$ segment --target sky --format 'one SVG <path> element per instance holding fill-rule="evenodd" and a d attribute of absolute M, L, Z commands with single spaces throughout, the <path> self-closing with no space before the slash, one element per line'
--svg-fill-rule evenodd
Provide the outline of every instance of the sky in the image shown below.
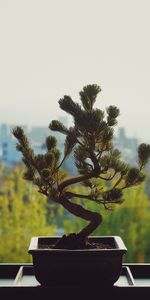
<path fill-rule="evenodd" d="M 70 95 L 75 101 L 79 101 L 79 91 L 87 84 L 97 84 L 101 86 L 102 91 L 98 98 L 96 106 L 103 109 L 111 105 L 115 105 L 120 108 L 120 116 L 118 120 L 119 127 L 125 127 L 128 136 L 137 138 L 146 142 L 150 142 L 150 16 L 150 0 L 144 0 L 18 0 L 0 0 L 0 123 L 17 124 L 26 124 L 30 126 L 48 126 L 52 119 L 56 119 L 65 114 L 59 109 L 58 100 L 65 95 Z"/>

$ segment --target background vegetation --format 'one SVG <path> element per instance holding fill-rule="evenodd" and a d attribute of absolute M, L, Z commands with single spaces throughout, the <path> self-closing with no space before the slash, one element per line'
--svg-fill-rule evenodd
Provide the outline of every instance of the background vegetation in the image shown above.
<path fill-rule="evenodd" d="M 84 221 L 69 214 L 60 206 L 53 204 L 46 205 L 46 197 L 40 195 L 34 187 L 21 178 L 24 170 L 22 166 L 15 166 L 10 169 L 1 164 L 0 171 L 0 255 L 0 263 L 13 262 L 30 262 L 31 260 L 30 256 L 27 251 L 31 237 L 38 235 L 55 235 L 63 232 L 63 226 L 66 234 L 67 233 L 79 230 L 83 225 Z M 138 187 L 129 189 L 124 194 L 125 202 L 120 205 L 116 205 L 114 210 L 105 210 L 94 202 L 88 203 L 82 199 L 83 205 L 93 210 L 101 210 L 104 219 L 103 224 L 93 233 L 96 235 L 120 235 L 123 239 L 128 249 L 128 253 L 126 256 L 125 260 L 129 262 L 150 262 L 150 241 L 149 237 L 150 233 L 150 203 L 147 185 L 146 183 Z M 148 175 L 147 183 L 150 180 Z M 77 191 L 81 192 L 82 187 Z"/>

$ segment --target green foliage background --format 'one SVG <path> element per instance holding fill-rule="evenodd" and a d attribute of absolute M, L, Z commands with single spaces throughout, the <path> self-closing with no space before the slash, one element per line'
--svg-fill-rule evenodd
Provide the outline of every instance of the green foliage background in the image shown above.
<path fill-rule="evenodd" d="M 33 187 L 27 183 L 22 179 L 22 175 L 23 169 L 17 166 L 12 169 L 6 169 L 1 166 L 0 173 L 0 242 L 0 263 L 9 262 L 30 262 L 31 258 L 27 251 L 30 242 L 31 236 L 42 235 L 49 235 L 53 234 L 55 226 L 53 222 L 49 225 L 46 218 L 46 198 L 43 197 L 33 189 Z"/>
<path fill-rule="evenodd" d="M 66 233 L 79 231 L 85 224 L 85 221 L 68 214 L 63 208 L 52 203 L 52 204 L 47 205 L 45 197 L 37 192 L 37 189 L 21 178 L 24 171 L 22 166 L 16 166 L 10 169 L 2 166 L 0 168 L 0 263 L 15 262 L 31 262 L 31 258 L 27 251 L 31 237 L 38 235 L 55 235 L 57 231 L 55 230 L 64 228 Z M 99 206 L 95 203 L 82 199 L 82 205 L 96 211 L 100 211 L 103 216 L 103 223 L 94 233 L 94 235 L 120 235 L 123 239 L 128 249 L 128 253 L 125 258 L 125 261 L 130 262 L 150 262 L 150 202 L 149 198 L 145 192 L 145 184 L 126 190 L 124 194 L 125 202 L 120 205 L 116 205 L 114 210 L 108 211 L 101 206 Z M 80 187 L 76 192 L 85 192 L 84 187 Z"/>

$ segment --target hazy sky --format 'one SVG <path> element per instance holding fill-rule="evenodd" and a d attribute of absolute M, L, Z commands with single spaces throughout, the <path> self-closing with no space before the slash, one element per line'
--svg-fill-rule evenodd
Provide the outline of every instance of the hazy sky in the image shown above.
<path fill-rule="evenodd" d="M 56 118 L 61 114 L 57 101 L 65 94 L 71 95 L 74 100 L 79 101 L 78 93 L 85 84 L 97 83 L 103 88 L 96 105 L 103 108 L 111 104 L 116 105 L 121 109 L 121 115 L 118 120 L 120 125 L 126 128 L 128 135 L 140 137 L 146 141 L 150 142 L 150 0 L 144 0 L 0 0 L 0 123 L 5 122 L 9 123 L 47 126 L 51 120 Z"/>

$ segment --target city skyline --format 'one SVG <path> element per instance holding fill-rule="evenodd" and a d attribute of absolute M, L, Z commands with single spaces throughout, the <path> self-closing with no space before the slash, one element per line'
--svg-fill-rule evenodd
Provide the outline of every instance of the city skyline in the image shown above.
<path fill-rule="evenodd" d="M 55 135 L 57 139 L 57 145 L 60 151 L 62 158 L 63 156 L 65 137 L 65 135 L 58 132 L 52 132 L 46 127 L 33 127 L 29 128 L 25 125 L 23 128 L 26 134 L 30 144 L 33 148 L 36 154 L 40 154 L 45 153 L 46 146 L 45 142 L 47 135 Z M 12 166 L 16 163 L 21 163 L 22 161 L 21 157 L 21 153 L 16 150 L 16 141 L 11 133 L 12 126 L 10 126 L 7 124 L 0 124 L 0 162 L 5 162 L 8 166 Z M 114 136 L 113 140 L 114 148 L 117 148 L 121 153 L 122 159 L 131 163 L 137 163 L 137 151 L 139 143 L 138 139 L 134 137 L 128 137 L 126 134 L 125 128 L 121 127 L 123 128 L 119 128 L 118 134 Z M 72 154 L 69 158 L 69 162 L 67 158 L 65 165 L 70 170 L 73 168 L 72 172 L 76 171 L 71 163 L 70 165 L 70 158 L 72 161 Z"/>
<path fill-rule="evenodd" d="M 102 90 L 95 106 L 104 109 L 110 105 L 116 105 L 120 110 L 120 115 L 118 119 L 118 127 L 125 127 L 128 136 L 134 136 L 147 143 L 150 143 L 150 120 L 149 116 L 150 110 L 150 20 L 149 16 L 150 4 L 149 0 L 112 0 L 78 0 L 74 1 L 66 0 L 28 0 L 24 1 L 14 0 L 0 0 L 0 38 L 1 42 L 0 53 L 0 123 L 17 124 L 26 124 L 30 126 L 41 126 L 48 127 L 51 120 L 66 115 L 59 110 L 58 100 L 66 94 L 71 96 L 75 101 L 79 102 L 79 92 L 84 85 L 96 83 L 101 86 Z"/>
<path fill-rule="evenodd" d="M 6 124 L 8 131 L 10 128 L 10 135 L 11 133 L 11 129 L 17 126 L 20 126 L 27 130 L 27 132 L 30 132 L 35 129 L 39 129 L 46 130 L 47 132 L 47 134 L 51 134 L 54 135 L 58 133 L 50 131 L 49 128 L 50 127 L 44 124 L 29 124 L 20 122 L 16 123 L 12 123 L 14 124 L 7 122 L 0 122 L 0 128 L 3 124 L 5 126 Z M 145 138 L 145 139 L 140 136 L 135 132 L 133 133 L 127 130 L 127 127 L 121 126 L 119 125 L 121 124 L 117 124 L 114 128 L 114 135 L 116 138 L 119 134 L 119 130 L 122 129 L 125 131 L 125 135 L 129 138 L 137 139 L 139 143 L 142 142 L 146 142 L 144 143 L 150 142 L 150 138 L 148 139 Z M 66 121 L 65 126 L 69 127 L 72 126 L 72 121 L 70 118 L 66 117 Z M 57 119 L 60 121 L 63 121 L 60 119 L 65 117 L 64 116 L 59 115 Z M 62 135 L 63 137 L 63 134 L 59 134 Z"/>

